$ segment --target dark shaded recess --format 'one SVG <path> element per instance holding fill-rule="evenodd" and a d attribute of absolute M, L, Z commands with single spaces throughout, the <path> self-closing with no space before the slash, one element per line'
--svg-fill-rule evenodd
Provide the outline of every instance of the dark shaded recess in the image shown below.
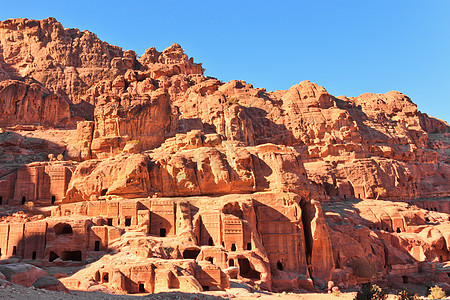
<path fill-rule="evenodd" d="M 259 280 L 260 278 L 260 273 L 257 271 L 252 269 L 248 259 L 246 258 L 241 259 L 239 258 L 238 260 L 240 272 L 239 273 L 242 277 L 246 278 Z"/>
<path fill-rule="evenodd" d="M 187 249 L 183 251 L 183 258 L 186 259 L 196 259 L 200 252 L 200 250 L 198 249 Z"/>
<path fill-rule="evenodd" d="M 335 260 L 335 267 L 336 269 L 340 269 L 341 268 L 340 263 L 340 253 L 338 250 Z"/>
<path fill-rule="evenodd" d="M 94 251 L 99 251 L 100 249 L 100 241 L 95 241 L 94 246 Z"/>
<path fill-rule="evenodd" d="M 53 262 L 55 259 L 59 258 L 59 255 L 53 251 L 50 251 L 49 258 L 49 262 Z"/>
<path fill-rule="evenodd" d="M 311 222 L 315 214 L 315 213 L 312 206 L 310 202 L 303 202 L 301 206 L 302 212 L 302 223 L 304 232 L 305 240 L 305 246 L 307 266 L 311 264 L 312 251 L 313 247 L 313 239 L 311 229 Z"/>
<path fill-rule="evenodd" d="M 53 228 L 55 232 L 56 235 L 72 234 L 73 232 L 73 230 L 70 224 L 64 223 L 57 223 Z"/>
<path fill-rule="evenodd" d="M 62 251 L 61 255 L 61 259 L 65 261 L 69 260 L 74 261 L 82 261 L 82 252 L 79 250 L 75 251 Z"/>
<path fill-rule="evenodd" d="M 80 117 L 85 119 L 89 121 L 93 121 L 94 119 L 94 106 L 91 104 L 83 100 L 79 103 L 75 104 L 71 104 L 70 107 L 71 116 L 74 117 Z"/>
<path fill-rule="evenodd" d="M 244 218 L 244 215 L 242 210 L 240 207 L 238 202 L 231 202 L 233 203 L 229 203 L 225 204 L 222 210 L 224 214 L 230 214 L 242 219 Z"/>

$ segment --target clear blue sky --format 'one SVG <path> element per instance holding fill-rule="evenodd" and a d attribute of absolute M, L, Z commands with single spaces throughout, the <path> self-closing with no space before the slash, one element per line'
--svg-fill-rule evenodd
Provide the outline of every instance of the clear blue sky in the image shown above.
<path fill-rule="evenodd" d="M 303 80 L 310 80 L 323 86 L 333 95 L 357 96 L 365 92 L 384 93 L 391 90 L 398 90 L 410 96 L 422 112 L 450 122 L 450 1 L 380 0 L 368 1 L 364 0 L 256 1 L 213 0 L 205 1 L 163 1 L 3 1 L 0 7 L 0 19 L 23 17 L 31 19 L 40 19 L 52 16 L 62 23 L 64 27 L 73 27 L 94 32 L 103 40 L 126 49 L 132 49 L 141 54 L 148 48 L 154 46 L 160 51 L 177 41 L 195 61 L 203 63 L 207 75 L 213 76 L 225 81 L 240 79 L 268 90 L 286 89 Z"/>

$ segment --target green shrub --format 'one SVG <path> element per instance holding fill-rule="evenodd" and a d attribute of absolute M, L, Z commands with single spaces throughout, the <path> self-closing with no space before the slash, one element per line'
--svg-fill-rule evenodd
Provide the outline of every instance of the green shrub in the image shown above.
<path fill-rule="evenodd" d="M 436 285 L 435 286 L 430 288 L 430 294 L 428 296 L 429 298 L 436 299 L 442 299 L 446 297 L 446 296 L 445 292 L 441 288 Z"/>
<path fill-rule="evenodd" d="M 237 104 L 239 103 L 239 99 L 238 98 L 230 97 L 232 98 L 227 98 L 227 102 L 226 102 L 228 106 L 233 106 L 231 105 Z"/>
<path fill-rule="evenodd" d="M 127 141 L 127 143 L 132 144 L 140 144 L 140 141 L 138 140 L 129 140 L 131 141 Z"/>
<path fill-rule="evenodd" d="M 420 210 L 420 208 L 416 205 L 410 205 L 408 208 L 411 210 Z"/>
<path fill-rule="evenodd" d="M 35 206 L 33 202 L 31 201 L 27 201 L 24 205 L 24 206 L 29 212 L 33 211 Z"/>
<path fill-rule="evenodd" d="M 332 293 L 332 295 L 336 297 L 340 297 L 342 293 L 341 292 L 340 290 L 333 290 Z"/>
<path fill-rule="evenodd" d="M 363 285 L 360 291 L 359 290 L 357 294 L 354 299 L 355 300 L 384 300 L 387 298 L 387 294 L 378 286 L 375 284 L 372 285 L 368 284 L 363 284 Z"/>
<path fill-rule="evenodd" d="M 171 254 L 169 253 L 173 252 L 174 249 L 170 246 L 166 246 L 165 245 L 164 250 L 167 254 Z"/>
<path fill-rule="evenodd" d="M 410 293 L 404 290 L 400 292 L 397 295 L 396 299 L 399 300 L 419 300 L 419 297 L 415 294 Z"/>

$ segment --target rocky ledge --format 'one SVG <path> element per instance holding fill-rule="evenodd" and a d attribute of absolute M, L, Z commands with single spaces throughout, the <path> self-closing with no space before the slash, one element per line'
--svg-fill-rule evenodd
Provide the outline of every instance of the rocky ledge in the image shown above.
<path fill-rule="evenodd" d="M 124 50 L 100 40 L 91 32 L 65 28 L 53 18 L 42 20 L 13 19 L 0 22 L 0 219 L 0 270 L 12 283 L 30 263 L 40 267 L 41 274 L 36 280 L 18 283 L 61 290 L 100 291 L 119 294 L 150 293 L 173 291 L 196 292 L 227 289 L 237 282 L 268 291 L 323 291 L 351 288 L 370 281 L 389 287 L 438 285 L 450 290 L 450 128 L 447 123 L 420 112 L 410 98 L 395 90 L 382 95 L 367 93 L 356 97 L 334 96 L 315 83 L 303 81 L 287 90 L 267 91 L 242 81 L 225 82 L 204 75 L 202 66 L 187 56 L 179 45 L 175 44 L 161 52 L 149 47 L 139 59 L 133 50 Z"/>

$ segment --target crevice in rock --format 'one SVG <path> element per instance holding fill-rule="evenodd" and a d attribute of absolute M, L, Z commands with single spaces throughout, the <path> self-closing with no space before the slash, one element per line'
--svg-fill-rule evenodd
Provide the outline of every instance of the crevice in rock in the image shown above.
<path fill-rule="evenodd" d="M 302 222 L 305 239 L 305 252 L 307 265 L 311 264 L 312 251 L 313 247 L 313 239 L 311 229 L 311 221 L 313 218 L 313 211 L 312 213 L 311 203 L 306 201 L 301 205 L 302 211 Z"/>

